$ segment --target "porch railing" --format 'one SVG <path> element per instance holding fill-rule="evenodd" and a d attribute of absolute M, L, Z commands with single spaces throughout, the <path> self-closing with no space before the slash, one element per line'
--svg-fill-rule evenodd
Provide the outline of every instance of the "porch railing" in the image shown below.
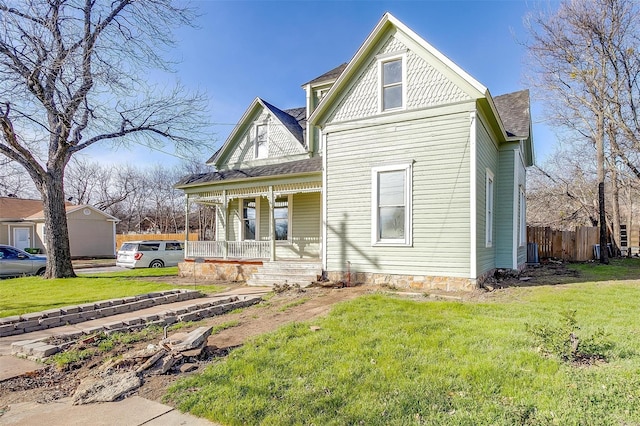
<path fill-rule="evenodd" d="M 246 259 L 268 259 L 270 256 L 270 241 L 189 241 L 187 245 L 186 257 L 219 258 L 221 259 L 225 257 L 225 245 L 226 247 L 227 258 Z"/>

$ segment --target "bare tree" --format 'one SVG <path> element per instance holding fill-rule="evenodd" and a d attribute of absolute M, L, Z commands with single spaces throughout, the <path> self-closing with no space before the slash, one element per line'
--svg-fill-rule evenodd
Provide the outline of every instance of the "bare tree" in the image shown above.
<path fill-rule="evenodd" d="M 0 153 L 24 167 L 43 199 L 45 222 L 48 230 L 46 240 L 48 256 L 46 277 L 75 277 L 71 262 L 64 198 L 64 179 L 66 166 L 74 154 L 98 142 L 110 141 L 115 144 L 141 143 L 152 147 L 171 142 L 184 149 L 206 147 L 206 138 L 194 143 L 206 123 L 202 113 L 205 109 L 205 98 L 199 94 L 189 94 L 181 87 L 170 89 L 150 86 L 147 82 L 150 68 L 170 71 L 170 63 L 162 55 L 172 44 L 172 30 L 181 25 L 189 25 L 195 15 L 190 8 L 175 5 L 171 0 L 47 0 L 0 0 L 0 126 L 1 130 Z"/>
<path fill-rule="evenodd" d="M 620 50 L 619 46 L 627 46 L 631 49 L 630 40 L 637 40 L 637 23 L 638 6 L 631 0 L 564 0 L 556 11 L 530 15 L 529 23 L 531 39 L 528 47 L 535 77 L 532 81 L 546 96 L 549 116 L 555 124 L 569 129 L 594 145 L 596 158 L 600 233 L 600 246 L 606 248 L 607 236 L 605 201 L 605 156 L 610 164 L 615 164 L 617 157 L 629 159 L 626 152 L 621 149 L 617 132 L 607 132 L 616 120 L 638 120 L 629 112 L 636 109 L 626 107 L 634 101 L 633 96 L 625 96 L 629 91 L 637 93 L 637 80 L 639 68 L 632 57 L 637 56 L 633 50 Z M 602 249 L 600 259 L 601 263 L 607 263 L 607 250 Z M 627 161 L 630 168 L 635 166 Z"/>

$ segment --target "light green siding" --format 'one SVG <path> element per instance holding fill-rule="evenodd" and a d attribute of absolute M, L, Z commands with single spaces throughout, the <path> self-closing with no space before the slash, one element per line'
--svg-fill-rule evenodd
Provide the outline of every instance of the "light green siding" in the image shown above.
<path fill-rule="evenodd" d="M 239 199 L 234 199 L 229 202 L 228 213 L 228 228 L 227 233 L 229 241 L 237 241 L 241 239 L 240 227 L 241 217 L 241 212 L 239 206 Z"/>
<path fill-rule="evenodd" d="M 526 195 L 526 170 L 520 151 L 516 151 L 514 154 L 516 158 L 517 170 L 517 182 L 518 188 L 522 187 Z M 524 240 L 519 245 L 517 249 L 517 262 L 519 267 L 525 264 L 527 260 L 526 239 L 526 230 Z M 521 208 L 526 209 L 526 201 L 525 206 L 521 206 L 519 202 L 518 203 L 518 211 L 517 215 L 518 233 L 520 224 L 519 221 L 519 212 Z M 518 202 L 520 200 L 519 191 L 518 192 Z M 526 223 L 524 225 L 526 228 Z M 526 210 L 525 212 L 526 217 Z"/>
<path fill-rule="evenodd" d="M 290 237 L 289 241 L 276 241 L 276 258 L 318 258 L 320 253 L 321 217 L 321 197 L 319 192 L 294 194 L 290 198 L 290 218 L 289 229 Z M 257 238 L 262 241 L 270 241 L 270 228 L 269 203 L 267 197 L 257 197 L 257 224 L 258 234 Z M 242 214 L 239 199 L 234 199 L 229 204 L 229 241 L 241 241 Z"/>
<path fill-rule="evenodd" d="M 470 174 L 470 111 L 475 106 L 471 103 L 465 106 L 461 105 L 458 112 L 440 116 L 337 132 L 327 134 L 327 180 L 326 184 L 327 202 L 327 271 L 343 271 L 349 261 L 352 271 L 397 274 L 468 277 L 470 272 Z M 371 245 L 371 193 L 372 189 L 371 169 L 376 166 L 397 164 L 413 162 L 413 246 L 387 246 Z"/>
<path fill-rule="evenodd" d="M 498 171 L 499 167 L 498 162 L 498 147 L 482 117 L 479 113 L 476 120 L 476 150 L 477 156 L 476 165 L 476 202 L 477 208 L 476 212 L 477 222 L 476 234 L 477 274 L 480 275 L 495 268 L 496 238 L 497 222 L 496 218 L 497 196 L 497 183 L 499 176 Z M 486 207 L 487 193 L 487 170 L 493 173 L 494 181 L 494 211 L 492 243 L 487 245 L 487 211 Z"/>
<path fill-rule="evenodd" d="M 499 151 L 499 170 L 496 176 L 497 183 L 496 202 L 496 221 L 495 225 L 496 239 L 496 268 L 513 268 L 513 248 L 515 235 L 514 234 L 514 196 L 516 196 L 514 189 L 514 146 L 517 147 L 517 144 L 504 144 Z"/>

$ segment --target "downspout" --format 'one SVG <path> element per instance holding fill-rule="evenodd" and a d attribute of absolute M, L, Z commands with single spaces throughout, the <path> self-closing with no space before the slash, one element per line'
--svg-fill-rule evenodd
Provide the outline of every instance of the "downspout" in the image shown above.
<path fill-rule="evenodd" d="M 514 171 L 513 184 L 513 228 L 512 251 L 512 270 L 518 270 L 518 250 L 519 228 L 519 224 L 520 212 L 518 207 L 520 199 L 519 188 L 519 176 L 518 169 L 520 154 L 520 149 L 514 149 L 514 160 L 513 167 Z"/>

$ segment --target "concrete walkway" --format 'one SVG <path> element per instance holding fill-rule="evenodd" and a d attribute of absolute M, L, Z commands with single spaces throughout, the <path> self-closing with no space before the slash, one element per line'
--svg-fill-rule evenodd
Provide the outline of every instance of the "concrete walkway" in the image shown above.
<path fill-rule="evenodd" d="M 69 397 L 50 404 L 26 403 L 13 404 L 6 408 L 0 407 L 0 425 L 30 425 L 45 424 L 49 426 L 86 425 L 158 425 L 212 425 L 209 421 L 181 413 L 172 407 L 135 396 L 116 402 L 73 406 Z M 18 341 L 43 339 L 73 331 L 79 331 L 117 321 L 123 321 L 137 316 L 155 314 L 205 302 L 218 300 L 233 296 L 262 296 L 270 292 L 272 288 L 258 287 L 235 287 L 209 297 L 161 305 L 75 324 L 0 338 L 0 381 L 16 377 L 33 372 L 45 367 L 40 363 L 11 356 L 11 344 Z"/>

